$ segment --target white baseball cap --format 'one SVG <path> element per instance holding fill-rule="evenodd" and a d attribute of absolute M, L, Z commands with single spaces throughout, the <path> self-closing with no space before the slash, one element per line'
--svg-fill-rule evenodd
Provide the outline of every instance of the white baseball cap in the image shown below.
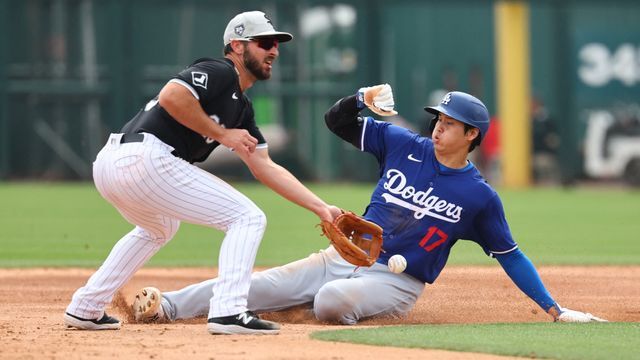
<path fill-rule="evenodd" d="M 244 12 L 237 15 L 229 22 L 225 30 L 223 38 L 224 44 L 225 46 L 235 39 L 245 40 L 258 37 L 275 37 L 280 42 L 286 42 L 292 40 L 293 36 L 289 33 L 276 31 L 270 19 L 262 11 L 252 11 L 248 12 Z"/>

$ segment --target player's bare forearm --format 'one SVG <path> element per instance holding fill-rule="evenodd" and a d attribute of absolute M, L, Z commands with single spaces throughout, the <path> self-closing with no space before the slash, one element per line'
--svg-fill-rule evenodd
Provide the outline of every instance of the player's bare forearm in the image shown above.
<path fill-rule="evenodd" d="M 263 176 L 257 177 L 261 182 L 288 200 L 297 204 L 313 212 L 319 216 L 321 220 L 331 221 L 333 218 L 328 205 L 304 185 L 286 169 L 277 164 L 273 163 L 272 168 L 270 173 Z"/>
<path fill-rule="evenodd" d="M 332 221 L 334 217 L 339 214 L 339 209 L 327 204 L 304 185 L 292 174 L 288 170 L 272 161 L 268 155 L 267 149 L 257 151 L 253 154 L 241 157 L 248 166 L 255 178 L 286 199 L 317 214 L 321 220 Z"/>
<path fill-rule="evenodd" d="M 242 152 L 254 152 L 257 140 L 244 129 L 225 129 L 207 116 L 197 99 L 182 85 L 175 83 L 169 83 L 164 86 L 159 95 L 159 103 L 176 121 L 196 132 L 208 138 L 213 139 L 230 148 Z"/>
<path fill-rule="evenodd" d="M 211 121 L 200 105 L 198 101 L 187 88 L 179 84 L 170 82 L 163 87 L 159 95 L 159 103 L 173 118 L 183 125 L 200 134 L 217 140 L 223 134 L 224 130 L 219 124 Z"/>

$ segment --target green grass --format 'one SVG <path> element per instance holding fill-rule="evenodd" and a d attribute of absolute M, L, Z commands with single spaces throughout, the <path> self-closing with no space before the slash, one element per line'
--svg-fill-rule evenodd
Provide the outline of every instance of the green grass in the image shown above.
<path fill-rule="evenodd" d="M 72 184 L 22 183 L 0 183 L 0 267 L 49 266 L 81 266 L 92 267 L 99 265 L 119 238 L 132 228 L 111 205 L 102 199 L 91 183 Z M 264 186 L 257 184 L 238 184 L 237 188 L 248 196 L 264 210 L 268 218 L 268 226 L 258 255 L 257 266 L 274 266 L 298 259 L 327 246 L 326 238 L 320 236 L 320 230 L 314 226 L 320 221 L 314 214 L 285 200 Z M 214 229 L 183 223 L 175 238 L 155 255 L 148 265 L 155 266 L 212 266 L 216 264 L 223 233 Z M 323 197 L 355 211 L 362 211 L 368 200 L 369 185 L 355 186 L 324 186 L 312 187 Z"/>
<path fill-rule="evenodd" d="M 329 341 L 346 342 L 382 346 L 441 349 L 468 352 L 475 352 L 524 357 L 566 360 L 617 359 L 637 359 L 640 352 L 640 324 L 634 323 L 577 324 L 541 323 L 522 324 L 442 325 L 425 325 L 342 330 L 317 332 L 312 334 L 312 338 Z"/>
<path fill-rule="evenodd" d="M 526 254 L 531 254 L 532 260 L 547 264 L 640 264 L 640 242 L 636 240 L 640 231 L 640 191 L 623 189 L 576 189 L 572 190 L 554 189 L 534 189 L 523 191 L 500 191 L 505 206 L 507 219 L 510 224 L 514 237 Z"/>
<path fill-rule="evenodd" d="M 640 231 L 640 192 L 628 190 L 592 190 L 532 189 L 517 191 L 500 191 L 514 237 L 522 249 L 536 264 L 640 264 L 640 242 L 637 235 Z M 117 240 L 132 228 L 98 193 L 91 183 L 58 184 L 38 183 L 0 183 L 0 266 L 85 266 L 92 267 L 100 264 Z M 302 257 L 327 246 L 327 240 L 314 225 L 319 222 L 315 215 L 283 199 L 264 186 L 257 184 L 236 184 L 238 189 L 255 201 L 267 214 L 268 226 L 255 263 L 260 266 L 279 265 Z M 176 237 L 153 258 L 149 266 L 209 266 L 217 264 L 218 249 L 223 236 L 221 232 L 200 226 L 183 224 Z M 373 184 L 311 184 L 311 188 L 327 201 L 341 207 L 360 213 L 364 210 L 373 188 Z M 468 241 L 462 241 L 453 248 L 450 264 L 495 264 L 495 260 L 488 258 L 476 244 Z"/>

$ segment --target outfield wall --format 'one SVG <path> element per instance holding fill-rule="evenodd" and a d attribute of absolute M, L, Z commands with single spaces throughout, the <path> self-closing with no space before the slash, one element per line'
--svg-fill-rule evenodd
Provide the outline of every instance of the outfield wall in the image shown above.
<path fill-rule="evenodd" d="M 497 119 L 494 1 L 446 1 L 301 1 L 285 0 L 232 2 L 228 1 L 124 0 L 0 0 L 0 179 L 90 179 L 90 164 L 110 131 L 117 131 L 135 112 L 157 93 L 167 79 L 197 57 L 221 55 L 222 33 L 229 18 L 241 11 L 260 8 L 270 14 L 278 28 L 295 34 L 294 41 L 279 48 L 281 55 L 272 80 L 256 85 L 249 93 L 255 104 L 258 123 L 271 137 L 272 155 L 302 177 L 323 180 L 369 180 L 377 175 L 374 161 L 345 145 L 326 130 L 321 116 L 339 97 L 354 92 L 359 86 L 387 82 L 394 86 L 397 108 L 404 118 L 394 120 L 424 132 L 426 118 L 422 106 L 436 102 L 443 90 L 457 89 L 469 92 L 483 99 Z M 569 183 L 584 178 L 617 179 L 640 144 L 639 100 L 640 90 L 640 3 L 633 1 L 548 1 L 531 2 L 529 24 L 532 104 L 537 105 L 531 145 L 549 161 L 546 180 Z M 204 165 L 248 180 L 251 174 L 221 160 Z M 487 169 L 488 177 L 494 177 L 490 148 L 484 158 L 479 150 L 475 161 Z"/>

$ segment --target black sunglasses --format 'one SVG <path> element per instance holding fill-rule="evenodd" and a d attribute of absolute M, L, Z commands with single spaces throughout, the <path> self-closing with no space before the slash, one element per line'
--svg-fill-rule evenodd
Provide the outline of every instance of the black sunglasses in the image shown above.
<path fill-rule="evenodd" d="M 257 42 L 257 45 L 261 48 L 265 50 L 269 50 L 273 48 L 274 46 L 277 47 L 279 42 L 276 38 L 252 38 L 249 40 Z"/>

